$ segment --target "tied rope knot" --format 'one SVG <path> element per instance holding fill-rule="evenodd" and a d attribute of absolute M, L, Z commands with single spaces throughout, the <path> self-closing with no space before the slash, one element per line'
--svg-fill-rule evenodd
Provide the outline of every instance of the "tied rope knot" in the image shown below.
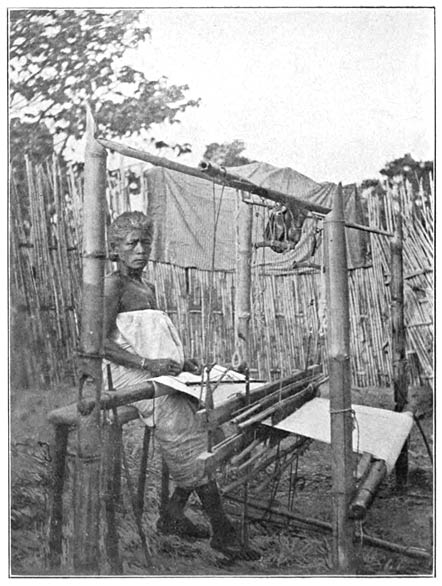
<path fill-rule="evenodd" d="M 360 430 L 356 412 L 352 407 L 348 407 L 348 408 L 332 410 L 331 408 L 329 411 L 330 415 L 334 415 L 348 412 L 351 413 L 352 419 L 352 429 L 357 430 L 357 434 L 356 453 L 359 453 L 360 443 Z M 356 468 L 354 471 L 354 475 L 356 475 Z"/>

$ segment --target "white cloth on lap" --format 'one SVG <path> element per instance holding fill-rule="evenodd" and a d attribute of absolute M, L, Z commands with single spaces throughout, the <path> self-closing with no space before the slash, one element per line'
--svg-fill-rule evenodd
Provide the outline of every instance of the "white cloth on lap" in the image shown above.
<path fill-rule="evenodd" d="M 197 408 L 197 401 L 176 390 L 165 391 L 165 386 L 157 384 L 155 399 L 142 400 L 133 403 L 145 424 L 154 429 L 163 456 L 168 466 L 170 474 L 177 485 L 188 488 L 193 488 L 208 480 L 197 465 L 197 456 L 207 449 L 207 431 L 201 428 L 195 415 Z M 121 348 L 147 359 L 172 359 L 182 366 L 184 362 L 183 348 L 178 332 L 167 314 L 159 310 L 146 309 L 118 314 L 116 322 L 117 327 L 111 337 Z M 128 368 L 103 360 L 105 386 L 107 387 L 107 363 L 111 368 L 113 389 L 140 384 L 153 379 L 149 372 L 134 368 Z"/>
<path fill-rule="evenodd" d="M 165 312 L 152 309 L 118 313 L 116 321 L 117 328 L 112 335 L 113 340 L 123 349 L 147 359 L 172 359 L 182 366 L 184 362 L 184 351 L 179 335 L 173 323 Z M 126 386 L 137 385 L 152 379 L 152 375 L 147 371 L 136 368 L 127 368 L 104 360 L 103 364 L 104 386 L 108 387 L 106 364 L 111 364 L 112 382 L 115 390 Z"/>

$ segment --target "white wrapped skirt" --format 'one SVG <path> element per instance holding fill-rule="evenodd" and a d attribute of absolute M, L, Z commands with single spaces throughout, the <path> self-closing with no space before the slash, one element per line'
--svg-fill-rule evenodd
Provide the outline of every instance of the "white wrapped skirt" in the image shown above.
<path fill-rule="evenodd" d="M 158 395 L 154 399 L 138 401 L 133 404 L 138 410 L 141 418 L 148 427 L 154 428 L 155 436 L 170 474 L 176 485 L 186 488 L 194 488 L 206 482 L 207 478 L 197 464 L 197 456 L 207 450 L 207 430 L 200 426 L 195 416 L 198 406 L 195 399 L 171 388 L 169 392 L 161 384 L 161 391 L 158 384 Z M 116 322 L 117 327 L 113 334 L 114 341 L 124 349 L 147 359 L 169 358 L 182 365 L 184 361 L 183 347 L 177 331 L 167 314 L 159 310 L 147 309 L 118 314 Z M 138 384 L 154 379 L 148 372 L 124 367 L 110 362 L 103 361 L 105 387 L 107 383 L 107 364 L 110 364 L 113 385 L 115 389 Z"/>

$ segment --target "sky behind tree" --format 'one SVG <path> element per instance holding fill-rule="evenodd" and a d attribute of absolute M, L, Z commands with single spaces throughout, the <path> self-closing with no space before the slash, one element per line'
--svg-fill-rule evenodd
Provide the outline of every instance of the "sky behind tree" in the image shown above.
<path fill-rule="evenodd" d="M 280 166 L 289 166 L 317 181 L 356 182 L 376 176 L 385 163 L 410 152 L 417 160 L 434 158 L 434 46 L 433 11 L 427 8 L 303 9 L 293 8 L 147 9 L 144 16 L 152 29 L 152 38 L 129 58 L 133 66 L 144 70 L 147 75 L 167 75 L 172 83 L 188 83 L 191 97 L 201 98 L 201 106 L 183 113 L 182 124 L 154 130 L 163 140 L 192 143 L 193 153 L 180 160 L 189 164 L 198 164 L 207 144 L 242 139 L 246 144 L 246 156 Z"/>

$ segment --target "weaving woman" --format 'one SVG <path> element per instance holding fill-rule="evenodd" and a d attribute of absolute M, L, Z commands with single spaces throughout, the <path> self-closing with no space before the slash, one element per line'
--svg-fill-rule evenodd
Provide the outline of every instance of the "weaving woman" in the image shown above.
<path fill-rule="evenodd" d="M 153 225 L 151 219 L 141 212 L 126 212 L 119 216 L 110 227 L 108 237 L 111 257 L 118 262 L 118 269 L 105 278 L 105 302 L 104 313 L 105 357 L 110 363 L 114 388 L 137 384 L 161 375 L 178 375 L 182 370 L 198 371 L 195 360 L 185 360 L 181 342 L 174 326 L 166 314 L 157 309 L 154 285 L 146 280 L 143 271 L 148 261 L 151 249 Z M 134 404 L 145 424 L 154 428 L 156 439 L 175 485 L 175 489 L 169 501 L 167 511 L 161 514 L 156 528 L 163 533 L 196 538 L 210 537 L 205 528 L 195 524 L 183 513 L 190 494 L 195 490 L 212 527 L 211 546 L 229 556 L 250 559 L 258 557 L 256 552 L 242 547 L 234 529 L 224 511 L 216 482 L 206 476 L 197 465 L 197 456 L 207 450 L 207 431 L 201 428 L 195 416 L 198 405 L 194 399 L 185 394 L 156 384 L 152 397 Z"/>

